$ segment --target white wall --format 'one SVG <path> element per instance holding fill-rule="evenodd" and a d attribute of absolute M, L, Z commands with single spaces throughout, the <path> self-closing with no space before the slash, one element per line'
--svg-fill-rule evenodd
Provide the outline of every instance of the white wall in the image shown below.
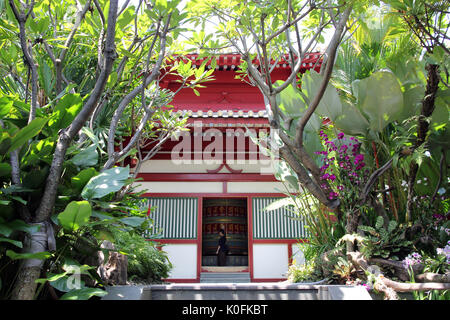
<path fill-rule="evenodd" d="M 168 253 L 169 259 L 173 266 L 168 279 L 193 279 L 197 278 L 197 244 L 168 244 L 163 246 L 163 250 Z"/>
<path fill-rule="evenodd" d="M 227 187 L 228 193 L 281 193 L 286 191 L 281 182 L 228 182 Z"/>
<path fill-rule="evenodd" d="M 286 278 L 286 274 L 288 270 L 288 249 L 287 244 L 253 244 L 253 276 L 255 279 L 262 278 Z"/>
<path fill-rule="evenodd" d="M 140 181 L 133 184 L 137 186 L 136 190 L 139 191 L 146 190 L 151 193 L 223 193 L 223 187 L 222 182 L 178 182 L 156 181 L 146 182 Z"/>
<path fill-rule="evenodd" d="M 305 260 L 303 252 L 302 252 L 297 244 L 292 244 L 292 250 L 293 260 L 295 260 L 297 266 L 300 266 L 304 264 L 305 262 Z"/>

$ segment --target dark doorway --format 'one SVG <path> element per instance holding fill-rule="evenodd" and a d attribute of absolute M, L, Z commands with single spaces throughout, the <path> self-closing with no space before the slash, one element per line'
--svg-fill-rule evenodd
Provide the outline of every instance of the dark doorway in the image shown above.
<path fill-rule="evenodd" d="M 248 266 L 248 240 L 247 217 L 247 199 L 243 198 L 203 198 L 202 226 L 202 266 L 217 266 L 217 257 L 216 253 L 219 237 L 218 233 L 220 229 L 226 230 L 227 243 L 229 248 L 229 252 L 227 256 L 227 266 Z"/>

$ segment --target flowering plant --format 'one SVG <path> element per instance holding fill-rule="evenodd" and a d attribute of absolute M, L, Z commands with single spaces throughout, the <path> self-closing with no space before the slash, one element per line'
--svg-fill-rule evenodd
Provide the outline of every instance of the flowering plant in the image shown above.
<path fill-rule="evenodd" d="M 440 255 L 445 256 L 445 260 L 447 264 L 450 264 L 450 240 L 449 240 L 444 248 L 437 248 L 436 251 L 437 255 Z"/>
<path fill-rule="evenodd" d="M 369 171 L 365 169 L 366 165 L 364 156 L 361 152 L 361 143 L 354 137 L 347 138 L 344 133 L 338 133 L 335 139 L 330 139 L 322 129 L 319 134 L 326 151 L 316 151 L 315 154 L 324 156 L 322 162 L 320 169 L 322 175 L 321 178 L 323 182 L 321 188 L 326 191 L 329 199 L 332 200 L 339 197 L 342 207 L 346 209 L 352 208 L 355 204 L 359 197 L 359 193 L 362 186 L 367 180 Z"/>
<path fill-rule="evenodd" d="M 415 252 L 413 253 L 408 255 L 402 262 L 403 266 L 408 269 L 411 267 L 414 267 L 412 266 L 420 264 L 424 261 L 422 261 L 422 257 L 419 253 Z"/>

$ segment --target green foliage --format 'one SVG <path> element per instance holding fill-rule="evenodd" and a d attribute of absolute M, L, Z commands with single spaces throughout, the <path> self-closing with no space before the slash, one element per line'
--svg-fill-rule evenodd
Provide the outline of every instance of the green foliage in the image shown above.
<path fill-rule="evenodd" d="M 31 227 L 22 220 L 19 208 L 31 214 L 31 221 L 40 204 L 55 151 L 56 144 L 62 132 L 70 126 L 90 98 L 101 67 L 97 67 L 98 55 L 102 51 L 100 38 L 105 32 L 100 10 L 90 10 L 81 20 L 79 27 L 74 24 L 78 19 L 78 7 L 72 2 L 59 2 L 37 1 L 32 3 L 32 12 L 25 24 L 25 36 L 37 68 L 36 85 L 39 93 L 36 117 L 29 123 L 31 84 L 30 73 L 18 38 L 19 26 L 8 1 L 0 1 L 0 10 L 0 167 L 0 268 L 11 268 L 14 276 L 15 259 L 26 257 L 12 251 L 22 247 L 23 232 L 34 232 L 36 227 Z M 152 41 L 161 29 L 156 31 L 156 26 L 171 15 L 170 31 L 167 36 L 167 55 L 181 52 L 178 44 L 170 45 L 183 29 L 188 14 L 180 12 L 179 1 L 152 1 L 153 10 L 137 10 L 136 6 L 129 5 L 118 17 L 116 35 L 117 62 L 113 69 L 99 105 L 97 117 L 93 116 L 89 127 L 82 128 L 79 139 L 70 143 L 62 169 L 52 220 L 56 230 L 57 250 L 46 262 L 45 267 L 49 274 L 59 274 L 61 256 L 82 260 L 87 257 L 81 253 L 80 243 L 91 249 L 98 250 L 98 242 L 105 238 L 111 239 L 111 229 L 121 228 L 125 232 L 141 234 L 151 225 L 151 221 L 145 218 L 139 193 L 124 196 L 121 200 L 115 200 L 116 193 L 131 184 L 128 167 L 121 166 L 101 172 L 105 159 L 109 125 L 112 115 L 125 94 L 141 83 L 139 78 L 147 64 L 147 55 L 150 66 L 158 59 L 158 52 L 163 52 L 160 41 Z M 148 142 L 157 140 L 161 133 L 171 135 L 186 123 L 186 119 L 179 121 L 174 113 L 160 108 L 169 104 L 174 95 L 171 91 L 162 89 L 154 82 L 145 92 L 148 106 L 154 109 L 154 115 L 146 126 L 147 131 L 142 138 Z M 173 75 L 177 75 L 180 68 L 188 87 L 200 87 L 202 82 L 212 79 L 212 70 L 206 70 L 206 63 L 196 69 L 186 64 L 168 68 Z M 125 111 L 115 138 L 118 143 L 122 140 L 121 135 L 129 135 L 133 130 L 135 124 L 141 120 L 143 114 L 133 111 L 143 98 L 138 95 Z M 11 153 L 14 149 L 18 152 L 20 185 L 12 183 Z M 100 5 L 107 18 L 109 1 L 100 1 Z M 58 69 L 56 64 L 60 64 L 60 88 L 56 87 Z M 162 57 L 164 69 L 172 61 L 167 57 Z M 148 39 L 137 46 L 135 39 Z M 23 4 L 16 1 L 15 5 L 22 9 Z M 9 292 L 1 291 L 2 296 L 7 296 Z M 154 44 L 153 53 L 147 54 Z M 125 156 L 134 157 L 132 151 Z M 156 129 L 155 122 L 161 125 Z"/>
<path fill-rule="evenodd" d="M 73 232 L 77 231 L 81 227 L 87 224 L 91 215 L 91 204 L 87 201 L 71 201 L 67 206 L 63 212 L 58 215 L 58 220 L 60 224 L 66 231 Z"/>
<path fill-rule="evenodd" d="M 386 227 L 384 217 L 379 216 L 374 226 L 359 226 L 360 230 L 365 232 L 366 246 L 362 248 L 362 253 L 367 257 L 380 257 L 386 259 L 397 260 L 402 260 L 411 250 L 412 242 L 405 238 L 405 230 L 402 226 L 398 225 L 396 221 L 386 221 L 387 225 Z"/>
<path fill-rule="evenodd" d="M 440 274 L 447 274 L 450 270 L 450 265 L 446 254 L 436 254 L 434 253 L 430 255 L 425 254 L 423 257 L 423 263 L 424 267 L 423 272 L 435 273 Z M 419 291 L 414 291 L 413 296 L 415 300 L 450 300 L 450 290 L 431 290 L 427 292 Z M 410 271 L 411 282 L 415 284 L 415 280 Z M 448 247 L 450 248 L 450 244 Z"/>
<path fill-rule="evenodd" d="M 48 119 L 44 118 L 36 118 L 23 128 L 18 131 L 11 137 L 11 141 L 10 146 L 6 153 L 8 153 L 15 150 L 23 145 L 27 141 L 35 136 L 40 133 L 46 123 L 47 123 Z"/>
<path fill-rule="evenodd" d="M 356 270 L 352 263 L 345 258 L 341 256 L 339 256 L 336 261 L 333 271 L 332 270 L 333 275 L 337 277 L 339 282 L 342 283 L 346 283 L 355 277 L 356 271 Z"/>
<path fill-rule="evenodd" d="M 70 94 L 70 93 L 63 96 L 58 102 L 54 108 L 52 113 L 48 122 L 48 126 L 55 135 L 61 129 L 65 128 L 72 123 L 76 116 L 80 111 L 82 107 L 82 99 L 80 94 Z"/>
<path fill-rule="evenodd" d="M 356 100 L 355 104 L 347 100 L 342 108 L 342 114 L 333 119 L 337 127 L 345 133 L 353 135 L 356 134 L 368 135 L 370 130 L 377 132 L 382 132 L 385 127 L 391 122 L 398 120 L 398 116 L 402 111 L 404 106 L 401 88 L 396 78 L 392 72 L 385 70 L 375 72 L 368 77 L 360 80 L 356 80 L 352 82 L 352 93 Z"/>
<path fill-rule="evenodd" d="M 72 290 L 64 294 L 60 299 L 61 300 L 87 300 L 93 296 L 97 296 L 101 297 L 106 295 L 107 293 L 106 291 L 98 288 L 88 288 L 86 287 L 84 288 Z"/>
<path fill-rule="evenodd" d="M 162 278 L 167 278 L 172 267 L 172 266 L 165 252 L 157 248 L 157 243 L 145 240 L 141 235 L 137 234 L 135 235 L 121 232 L 115 234 L 116 240 L 117 240 L 116 244 L 121 251 L 127 254 L 128 260 L 128 274 L 130 279 L 136 278 L 141 281 L 150 282 L 160 282 Z"/>
<path fill-rule="evenodd" d="M 119 191 L 124 185 L 129 176 L 129 167 L 122 168 L 117 167 L 105 170 L 101 173 L 91 178 L 87 184 L 84 187 L 80 195 L 85 199 L 96 199 L 101 198 L 113 192 Z"/>
<path fill-rule="evenodd" d="M 303 90 L 301 91 L 292 85 L 290 85 L 277 96 L 278 107 L 282 114 L 284 121 L 282 130 L 293 139 L 295 138 L 296 130 L 296 124 L 308 108 L 309 102 L 313 97 L 313 87 L 319 86 L 320 79 L 314 78 L 314 76 L 309 77 L 307 76 L 302 77 L 308 79 L 306 82 L 310 91 Z M 321 145 L 316 132 L 319 130 L 321 123 L 320 117 L 315 113 L 308 122 L 305 127 L 304 133 L 303 135 L 305 148 L 309 154 L 313 155 L 313 152 Z M 282 81 L 276 81 L 275 85 L 281 85 Z M 328 97 L 330 91 L 329 89 L 326 93 Z M 325 104 L 321 104 L 322 107 Z"/>
<path fill-rule="evenodd" d="M 321 274 L 317 271 L 317 267 L 314 261 L 303 264 L 299 266 L 294 262 L 288 267 L 288 273 L 287 277 L 289 281 L 294 283 L 311 282 L 321 280 Z"/>

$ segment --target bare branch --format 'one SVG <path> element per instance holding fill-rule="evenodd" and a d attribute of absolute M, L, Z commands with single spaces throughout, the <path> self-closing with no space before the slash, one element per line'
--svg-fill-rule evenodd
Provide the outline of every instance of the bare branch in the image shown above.
<path fill-rule="evenodd" d="M 111 166 L 111 162 L 117 159 L 117 155 L 114 151 L 114 139 L 117 126 L 122 115 L 127 105 L 145 88 L 152 82 L 154 81 L 159 74 L 162 63 L 165 57 L 166 43 L 166 38 L 168 30 L 170 24 L 171 14 L 169 14 L 168 18 L 162 31 L 159 36 L 160 42 L 160 47 L 159 56 L 157 61 L 153 67 L 152 72 L 148 76 L 144 76 L 143 83 L 134 89 L 123 98 L 115 112 L 111 121 L 109 132 L 109 138 L 107 147 L 108 157 L 108 161 L 104 167 Z M 150 115 L 151 114 L 147 113 L 147 120 Z M 157 37 L 155 33 L 155 38 Z"/>
<path fill-rule="evenodd" d="M 56 64 L 55 66 L 56 74 L 56 81 L 55 85 L 57 93 L 61 92 L 62 88 L 62 77 L 63 79 L 62 72 L 63 64 L 67 53 L 72 43 L 74 37 L 91 4 L 91 0 L 87 0 L 84 6 L 81 10 L 77 12 L 75 20 L 75 24 L 72 26 L 71 31 L 68 36 L 64 44 L 64 48 L 61 51 L 58 58 L 55 60 Z"/>
<path fill-rule="evenodd" d="M 38 80 L 37 68 L 32 55 L 32 48 L 28 45 L 28 41 L 26 33 L 25 24 L 34 7 L 34 1 L 32 1 L 28 9 L 28 12 L 25 14 L 19 12 L 13 0 L 9 0 L 9 3 L 15 17 L 19 24 L 19 38 L 22 51 L 24 55 L 24 61 L 27 67 L 29 68 L 31 76 L 31 83 L 32 89 L 28 122 L 29 123 L 35 118 L 37 106 Z"/>
<path fill-rule="evenodd" d="M 328 84 L 333 68 L 334 62 L 342 32 L 350 14 L 352 7 L 348 7 L 344 12 L 341 17 L 339 23 L 331 40 L 329 46 L 329 53 L 328 62 L 325 67 L 323 79 L 321 83 L 317 93 L 314 98 L 310 103 L 307 110 L 299 121 L 297 126 L 295 139 L 298 146 L 303 146 L 303 132 L 306 125 L 309 120 L 319 104 L 322 98 Z"/>

